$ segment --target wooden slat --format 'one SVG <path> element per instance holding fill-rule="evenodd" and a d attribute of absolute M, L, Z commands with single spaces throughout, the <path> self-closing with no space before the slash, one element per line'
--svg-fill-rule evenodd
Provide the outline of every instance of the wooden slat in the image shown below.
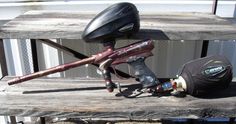
<path fill-rule="evenodd" d="M 236 39 L 236 26 L 231 24 L 231 22 L 211 14 L 203 13 L 158 13 L 160 14 L 146 15 L 141 15 L 141 31 L 131 38 L 134 39 L 142 39 L 149 38 L 159 40 L 197 40 L 232 39 Z M 0 38 L 31 38 L 38 39 L 36 38 L 50 39 L 54 38 L 77 39 L 81 39 L 81 35 L 85 27 L 88 23 L 95 15 L 90 13 L 72 12 L 45 11 L 30 11 L 14 19 L 0 28 Z"/>
<path fill-rule="evenodd" d="M 87 118 L 110 120 L 108 119 L 117 120 L 139 120 L 156 119 L 168 117 L 234 117 L 236 114 L 236 85 L 234 82 L 227 90 L 214 93 L 206 98 L 198 98 L 190 96 L 187 96 L 183 98 L 179 98 L 171 96 L 164 96 L 160 97 L 143 95 L 142 97 L 130 99 L 119 96 L 117 90 L 113 93 L 108 93 L 105 88 L 102 79 L 79 79 L 75 78 L 71 79 L 39 79 L 11 86 L 8 86 L 6 82 L 11 77 L 4 77 L 0 83 L 0 115 L 29 116 L 33 116 L 44 117 L 48 116 L 59 117 L 80 118 L 89 119 Z M 133 83 L 135 82 L 132 80 L 121 80 L 122 85 Z M 88 87 L 91 90 L 87 90 Z"/>

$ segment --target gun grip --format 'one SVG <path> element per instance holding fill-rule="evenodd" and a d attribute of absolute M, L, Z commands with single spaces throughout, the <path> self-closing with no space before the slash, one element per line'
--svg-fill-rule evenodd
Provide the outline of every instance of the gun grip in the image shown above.
<path fill-rule="evenodd" d="M 160 83 L 158 79 L 157 79 L 155 75 L 146 65 L 144 61 L 145 61 L 145 57 L 142 57 L 138 58 L 132 61 L 128 62 L 129 65 L 132 66 L 132 67 L 135 71 L 135 76 L 137 76 L 138 77 L 140 82 L 143 86 L 145 88 L 146 88 L 158 85 Z"/>

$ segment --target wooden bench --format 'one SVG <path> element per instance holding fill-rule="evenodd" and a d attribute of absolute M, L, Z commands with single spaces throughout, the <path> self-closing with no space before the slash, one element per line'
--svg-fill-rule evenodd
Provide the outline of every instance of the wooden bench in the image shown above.
<path fill-rule="evenodd" d="M 190 118 L 207 117 L 234 117 L 236 113 L 236 86 L 234 82 L 227 90 L 216 93 L 205 98 L 196 98 L 191 96 L 187 96 L 183 98 L 179 98 L 172 96 L 164 96 L 160 97 L 154 96 L 145 96 L 133 99 L 128 99 L 120 96 L 117 92 L 111 93 L 107 93 L 102 79 L 80 79 L 76 78 L 60 79 L 38 79 L 12 86 L 8 86 L 5 82 L 12 77 L 3 77 L 0 83 L 0 115 L 23 116 L 30 116 L 45 117 L 49 116 L 56 117 L 81 118 L 113 120 L 153 120 L 168 117 L 186 117 Z M 130 38 L 136 40 L 148 38 L 156 40 L 221 40 L 236 39 L 236 26 L 229 21 L 210 14 L 202 13 L 162 13 L 151 15 L 141 15 L 141 29 L 139 33 Z M 87 23 L 93 18 L 95 14 L 75 12 L 38 11 L 30 11 L 14 19 L 0 27 L 0 39 L 8 38 L 25 39 L 81 39 L 81 34 Z M 138 83 L 133 80 L 119 80 L 123 86 L 128 83 Z"/>

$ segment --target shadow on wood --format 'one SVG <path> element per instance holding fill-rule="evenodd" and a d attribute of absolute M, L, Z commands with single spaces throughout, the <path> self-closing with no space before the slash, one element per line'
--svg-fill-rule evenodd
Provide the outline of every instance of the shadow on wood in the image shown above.
<path fill-rule="evenodd" d="M 230 86 L 227 88 L 222 90 L 218 90 L 210 92 L 209 93 L 199 97 L 197 98 L 208 99 L 216 99 L 220 98 L 235 97 L 236 95 L 236 82 L 232 82 Z M 97 86 L 95 87 L 91 87 L 73 88 L 53 89 L 47 90 L 38 90 L 24 91 L 21 93 L 25 94 L 29 94 L 46 93 L 63 92 L 83 91 L 101 90 L 107 89 L 106 88 L 106 87 L 101 86 Z M 137 83 L 138 84 L 126 84 L 121 86 L 122 89 L 122 93 L 118 93 L 114 95 L 117 97 L 122 97 L 122 96 L 126 97 L 130 95 L 137 90 L 141 89 L 142 88 L 141 84 Z M 151 94 L 147 96 L 140 96 L 143 97 L 157 97 L 166 96 L 170 96 L 172 95 L 168 92 L 164 92 L 166 93 L 163 93 L 152 95 Z M 184 93 L 178 93 L 180 94 L 176 94 L 175 97 L 182 98 L 186 97 L 186 94 Z M 165 79 L 161 79 L 162 83 L 164 81 L 162 80 L 167 80 Z M 129 97 L 132 98 L 134 97 Z M 103 92 L 102 90 L 101 92 Z"/>
<path fill-rule="evenodd" d="M 76 88 L 62 89 L 57 89 L 43 90 L 37 90 L 27 91 L 23 91 L 23 94 L 33 94 L 42 93 L 46 93 L 61 92 L 67 92 L 80 91 L 84 91 L 89 90 L 87 91 L 96 90 L 103 90 L 107 88 L 105 87 L 89 87 L 85 88 Z"/>
<path fill-rule="evenodd" d="M 154 40 L 159 40 L 157 39 L 166 40 L 170 40 L 170 39 L 162 30 L 154 29 L 140 29 L 140 31 L 134 36 L 132 37 L 135 39 L 150 39 L 150 38 Z"/>
<path fill-rule="evenodd" d="M 221 90 L 214 91 L 209 93 L 210 94 L 206 94 L 206 95 L 201 97 L 201 98 L 208 99 L 214 99 L 221 98 L 232 97 L 236 96 L 236 82 L 232 82 L 229 86 L 228 88 Z"/>

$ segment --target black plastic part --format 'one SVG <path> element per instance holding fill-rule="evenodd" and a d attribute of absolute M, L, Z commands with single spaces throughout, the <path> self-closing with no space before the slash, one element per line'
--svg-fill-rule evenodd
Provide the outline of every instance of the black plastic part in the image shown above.
<path fill-rule="evenodd" d="M 208 48 L 209 42 L 209 40 L 203 40 L 202 49 L 201 53 L 201 57 L 206 57 L 207 55 Z"/>
<path fill-rule="evenodd" d="M 232 80 L 232 66 L 226 57 L 217 55 L 213 56 L 211 56 L 202 58 L 188 62 L 189 63 L 184 64 L 181 72 L 179 75 L 183 77 L 185 79 L 187 86 L 187 93 L 194 96 L 199 96 L 212 92 L 217 92 L 217 90 L 219 90 L 227 88 Z"/>
<path fill-rule="evenodd" d="M 113 41 L 117 38 L 127 36 L 129 36 L 139 31 L 140 24 L 139 23 L 139 16 L 138 11 L 134 4 L 125 2 L 121 3 L 115 4 L 111 6 L 104 10 L 95 17 L 86 27 L 82 35 L 82 38 L 87 42 L 108 42 Z"/>
<path fill-rule="evenodd" d="M 155 86 L 159 84 L 160 83 L 158 79 L 156 77 L 154 73 L 146 66 L 145 61 L 144 63 L 145 58 L 139 58 L 135 60 L 128 63 L 128 64 L 132 66 L 135 72 L 135 77 L 136 75 L 139 79 L 139 82 L 144 86 L 142 87 L 147 88 Z"/>
<path fill-rule="evenodd" d="M 37 51 L 37 47 L 36 40 L 34 39 L 29 40 L 31 41 L 31 48 L 32 54 L 33 64 L 33 68 L 34 72 L 38 72 L 39 70 L 38 57 Z"/>

